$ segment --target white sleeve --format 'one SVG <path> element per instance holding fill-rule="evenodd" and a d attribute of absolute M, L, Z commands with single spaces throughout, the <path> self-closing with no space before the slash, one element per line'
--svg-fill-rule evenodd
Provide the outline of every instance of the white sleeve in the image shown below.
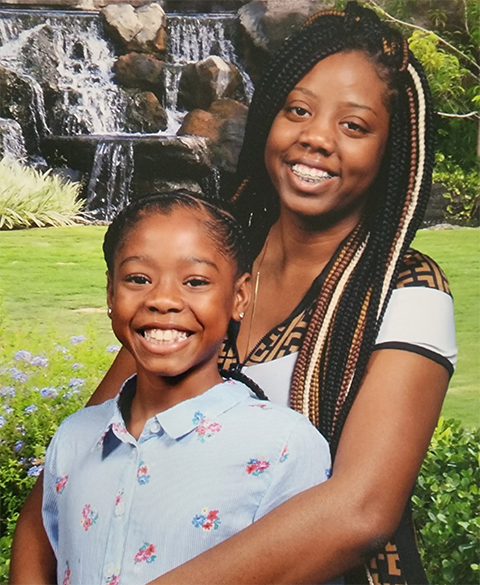
<path fill-rule="evenodd" d="M 294 426 L 276 463 L 272 470 L 270 481 L 263 498 L 255 515 L 255 521 L 282 503 L 293 496 L 328 479 L 331 471 L 331 462 L 329 446 L 325 439 L 303 414 Z"/>
<path fill-rule="evenodd" d="M 453 300 L 450 295 L 437 289 L 420 287 L 405 287 L 394 290 L 388 306 L 376 340 L 376 349 L 388 348 L 395 349 L 403 349 L 421 354 L 442 364 L 452 373 L 456 363 L 457 353 L 453 305 Z"/>

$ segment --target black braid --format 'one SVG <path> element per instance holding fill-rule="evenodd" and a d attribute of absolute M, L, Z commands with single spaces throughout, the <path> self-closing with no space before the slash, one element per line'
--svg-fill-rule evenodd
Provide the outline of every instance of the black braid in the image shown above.
<path fill-rule="evenodd" d="M 224 378 L 228 379 L 232 379 L 243 383 L 261 400 L 269 400 L 259 385 L 246 375 L 238 369 L 233 369 L 229 370 L 220 370 L 220 375 Z"/>

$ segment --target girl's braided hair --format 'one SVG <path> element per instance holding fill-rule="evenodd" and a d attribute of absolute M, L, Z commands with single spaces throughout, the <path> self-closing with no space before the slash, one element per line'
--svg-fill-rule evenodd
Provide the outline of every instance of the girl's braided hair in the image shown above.
<path fill-rule="evenodd" d="M 389 138 L 379 173 L 372 186 L 370 199 L 362 221 L 340 247 L 323 284 L 297 360 L 292 383 L 291 406 L 308 416 L 329 441 L 334 455 L 343 425 L 357 393 L 404 256 L 421 222 L 430 192 L 433 163 L 433 113 L 431 97 L 423 70 L 398 32 L 381 21 L 373 11 L 349 1 L 344 12 L 330 11 L 317 14 L 287 40 L 273 58 L 255 92 L 249 112 L 244 141 L 238 164 L 238 189 L 233 198 L 237 216 L 245 226 L 255 255 L 262 249 L 268 231 L 278 216 L 278 198 L 265 168 L 264 157 L 266 141 L 274 119 L 292 89 L 319 61 L 335 53 L 361 51 L 369 58 L 388 90 L 390 118 Z"/>
<path fill-rule="evenodd" d="M 104 256 L 109 272 L 113 275 L 115 255 L 124 244 L 127 234 L 131 230 L 150 213 L 158 213 L 169 216 L 176 208 L 182 208 L 202 213 L 206 216 L 203 222 L 209 235 L 220 252 L 227 257 L 231 257 L 237 266 L 237 273 L 240 275 L 251 270 L 251 255 L 245 233 L 238 221 L 233 216 L 228 203 L 216 198 L 181 189 L 175 191 L 156 193 L 136 199 L 120 211 L 109 226 L 104 238 L 103 248 Z"/>

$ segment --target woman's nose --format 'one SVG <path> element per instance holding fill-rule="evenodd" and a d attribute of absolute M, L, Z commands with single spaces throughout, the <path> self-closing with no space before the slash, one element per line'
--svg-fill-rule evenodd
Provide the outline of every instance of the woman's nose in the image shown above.
<path fill-rule="evenodd" d="M 319 152 L 325 156 L 331 155 L 335 147 L 335 134 L 331 122 L 324 118 L 315 116 L 309 120 L 309 123 L 304 126 L 300 139 L 300 143 L 304 148 Z"/>
<path fill-rule="evenodd" d="M 152 288 L 146 300 L 146 305 L 149 311 L 154 312 L 166 313 L 171 312 L 180 312 L 184 306 L 184 302 L 179 287 L 176 283 L 166 281 L 162 281 Z"/>

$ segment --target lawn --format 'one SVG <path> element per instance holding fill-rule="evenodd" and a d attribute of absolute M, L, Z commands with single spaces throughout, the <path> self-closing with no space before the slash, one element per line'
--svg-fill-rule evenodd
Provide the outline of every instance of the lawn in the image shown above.
<path fill-rule="evenodd" d="M 83 335 L 88 331 L 96 330 L 98 344 L 105 346 L 115 342 L 106 313 L 105 290 L 105 268 L 101 248 L 105 228 L 96 226 L 69 227 L 0 232 L 0 288 L 1 310 L 4 328 L 47 335 L 58 335 L 60 341 L 74 335 Z M 440 230 L 422 230 L 415 240 L 415 247 L 433 257 L 442 267 L 449 278 L 454 298 L 459 352 L 459 360 L 444 407 L 444 416 L 460 419 L 465 426 L 480 427 L 480 230 L 468 228 Z"/>

